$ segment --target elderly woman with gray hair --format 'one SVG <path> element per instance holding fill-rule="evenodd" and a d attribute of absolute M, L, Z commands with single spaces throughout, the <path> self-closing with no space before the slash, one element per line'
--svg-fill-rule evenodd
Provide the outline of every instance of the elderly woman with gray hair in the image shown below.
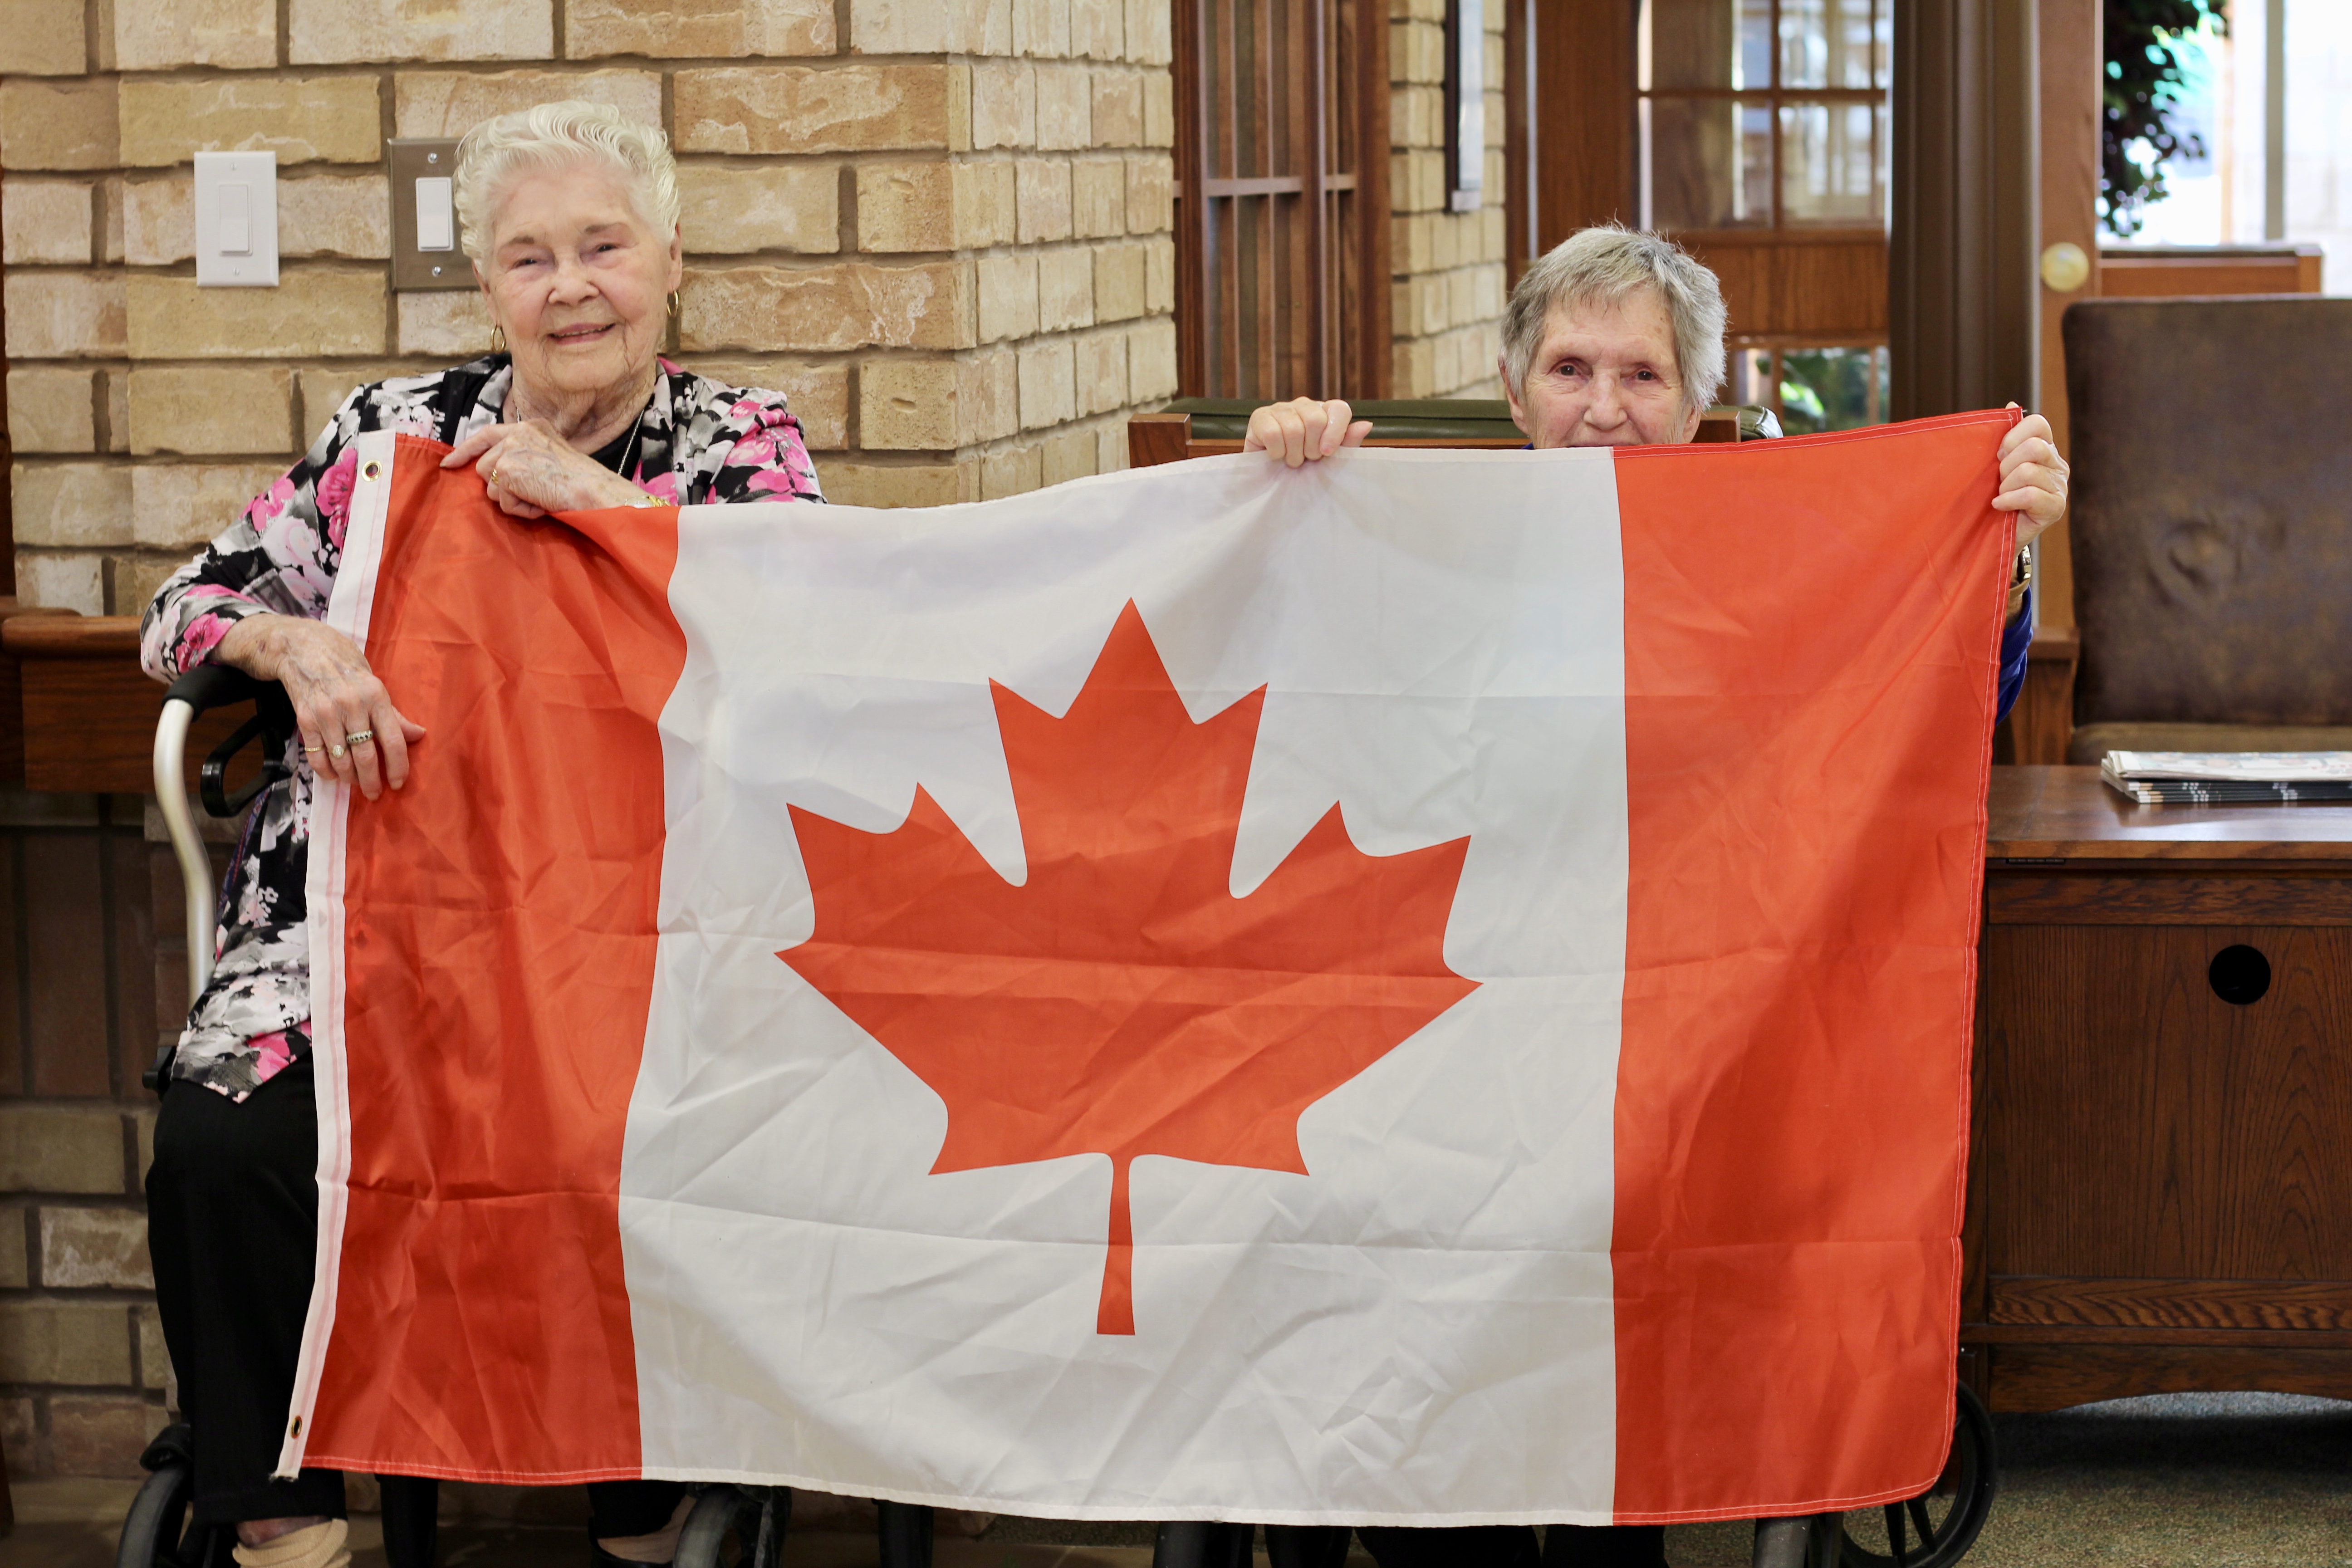
<path fill-rule="evenodd" d="M 1612 226 L 1582 230 L 1538 260 L 1516 287 L 1505 317 L 1499 366 L 1515 420 L 1535 448 L 1689 443 L 1725 380 L 1727 312 L 1716 275 L 1668 239 Z M 1370 1528 L 1357 1532 L 1382 1568 L 1665 1568 L 1663 1527 L 1553 1525 L 1538 1540 L 1531 1527 Z M 2064 512 L 2068 467 L 2053 447 L 2047 420 L 2031 414 L 2007 433 L 2000 450 L 1996 509 L 2018 513 L 2008 620 L 2001 643 L 1999 711 L 2005 713 L 2021 687 L 2032 634 L 2030 542 Z M 1255 410 L 1244 443 L 1295 468 L 1361 442 L 1371 428 L 1344 404 L 1303 398 Z M 1268 1526 L 1266 1542 L 1275 1568 L 1335 1568 L 1347 1552 L 1345 1529 Z"/>
<path fill-rule="evenodd" d="M 501 509 L 520 520 L 563 510 L 822 498 L 798 426 L 779 393 L 724 385 L 658 357 L 683 268 L 675 166 L 662 134 L 599 104 L 546 103 L 482 123 L 464 138 L 457 174 L 456 205 L 493 326 L 491 354 L 455 368 L 362 385 L 345 399 L 309 452 L 155 596 L 142 623 L 142 664 L 159 679 L 215 661 L 284 685 L 298 718 L 291 776 L 271 786 L 248 820 L 227 880 L 215 975 L 192 1011 L 170 1070 L 146 1188 L 160 1315 L 194 1437 L 197 1520 L 236 1528 L 237 1563 L 276 1568 L 339 1568 L 347 1563 L 342 1476 L 328 1470 L 273 1480 L 313 1278 L 318 1197 L 304 895 L 309 806 L 314 778 L 331 775 L 373 801 L 408 780 L 408 749 L 425 741 L 351 639 L 322 623 L 341 561 L 360 434 L 391 428 L 450 444 L 445 467 L 473 466 Z M 683 1489 L 668 1482 L 616 1482 L 590 1488 L 595 1562 L 668 1563 L 683 1513 Z"/>

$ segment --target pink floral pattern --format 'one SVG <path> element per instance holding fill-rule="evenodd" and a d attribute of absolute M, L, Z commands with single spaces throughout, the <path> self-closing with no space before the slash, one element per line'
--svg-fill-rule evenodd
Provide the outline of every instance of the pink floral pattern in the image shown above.
<path fill-rule="evenodd" d="M 361 433 L 387 429 L 453 444 L 500 417 L 512 374 L 508 360 L 496 356 L 427 375 L 383 381 L 354 390 L 303 458 L 159 591 L 142 622 L 142 664 L 153 678 L 168 680 L 207 661 L 239 618 L 263 613 L 323 617 L 342 555 Z M 291 776 L 265 793 L 248 818 L 223 893 L 213 980 L 188 1016 L 172 1073 L 239 1100 L 310 1049 L 309 947 L 304 890 L 312 777 L 296 742 L 288 750 Z M 729 387 L 663 360 L 653 396 L 635 428 L 597 456 L 612 467 L 635 451 L 633 482 L 672 505 L 823 498 L 798 426 L 781 393 Z"/>

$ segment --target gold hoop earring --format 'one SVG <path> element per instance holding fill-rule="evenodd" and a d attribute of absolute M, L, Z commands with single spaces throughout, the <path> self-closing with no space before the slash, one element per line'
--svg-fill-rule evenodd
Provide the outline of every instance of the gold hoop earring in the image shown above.
<path fill-rule="evenodd" d="M 491 330 L 489 342 L 491 356 L 505 355 L 508 352 L 507 339 L 502 326 L 494 324 Z"/>
<path fill-rule="evenodd" d="M 678 315 L 681 306 L 680 293 L 674 289 L 667 296 L 667 305 L 669 315 L 674 318 Z"/>

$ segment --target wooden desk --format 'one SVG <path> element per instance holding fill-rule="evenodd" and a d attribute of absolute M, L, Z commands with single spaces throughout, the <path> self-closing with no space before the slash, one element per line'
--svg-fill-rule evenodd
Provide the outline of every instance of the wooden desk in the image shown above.
<path fill-rule="evenodd" d="M 2103 786 L 2093 767 L 1996 767 L 1990 802 L 1962 1318 L 1963 1373 L 1996 1411 L 2042 1410 L 2133 1394 L 2260 1389 L 2352 1398 L 2352 805 L 2139 807 Z M 2251 946 L 2269 962 L 2268 991 L 2252 1002 L 2225 1001 L 2210 976 L 2217 953 Z"/>

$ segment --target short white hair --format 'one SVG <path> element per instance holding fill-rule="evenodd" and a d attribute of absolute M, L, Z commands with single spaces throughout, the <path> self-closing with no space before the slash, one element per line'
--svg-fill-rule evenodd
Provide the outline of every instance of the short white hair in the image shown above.
<path fill-rule="evenodd" d="M 1524 400 L 1527 378 L 1554 309 L 1615 304 L 1640 288 L 1655 289 L 1664 302 L 1671 322 L 1685 412 L 1710 407 L 1727 380 L 1726 332 L 1727 313 L 1717 275 L 1669 239 L 1612 224 L 1580 230 L 1536 261 L 1514 288 L 1502 327 L 1503 370 L 1511 393 Z"/>
<path fill-rule="evenodd" d="M 460 141 L 453 196 L 467 255 L 477 263 L 484 261 L 491 241 L 491 217 L 512 179 L 525 170 L 559 167 L 585 159 L 603 161 L 624 177 L 638 215 L 665 244 L 677 227 L 680 207 L 675 163 L 665 133 L 605 105 L 578 100 L 540 104 L 477 123 Z"/>

